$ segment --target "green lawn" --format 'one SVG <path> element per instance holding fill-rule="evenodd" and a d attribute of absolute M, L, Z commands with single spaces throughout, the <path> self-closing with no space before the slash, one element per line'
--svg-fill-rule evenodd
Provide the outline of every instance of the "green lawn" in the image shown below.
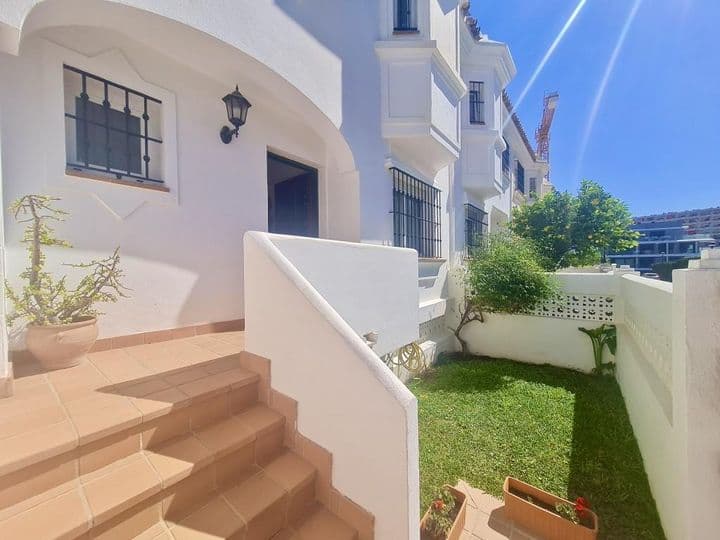
<path fill-rule="evenodd" d="M 409 385 L 419 402 L 421 493 L 423 512 L 438 487 L 447 483 L 454 485 L 458 478 L 501 498 L 504 478 L 511 475 L 566 498 L 585 497 L 599 516 L 602 539 L 660 539 L 664 537 L 637 445 L 618 385 L 613 378 L 601 378 L 549 366 L 534 366 L 503 360 L 456 357 L 437 367 Z"/>

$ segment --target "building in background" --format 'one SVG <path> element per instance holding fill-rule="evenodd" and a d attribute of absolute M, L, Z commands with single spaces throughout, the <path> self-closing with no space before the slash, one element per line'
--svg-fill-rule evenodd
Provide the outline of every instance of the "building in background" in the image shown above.
<path fill-rule="evenodd" d="M 682 211 L 670 212 L 652 215 L 642 216 L 635 218 L 636 223 L 640 224 L 661 223 L 680 221 L 687 227 L 687 235 L 693 235 L 710 236 L 720 241 L 720 207 L 711 207 L 713 208 L 698 209 Z"/>
<path fill-rule="evenodd" d="M 636 248 L 622 253 L 609 255 L 610 262 L 620 265 L 627 265 L 643 273 L 650 272 L 655 264 L 699 257 L 701 249 L 715 246 L 716 240 L 708 235 L 690 234 L 690 228 L 680 220 L 674 220 L 651 223 L 638 223 L 632 228 L 641 234 Z"/>

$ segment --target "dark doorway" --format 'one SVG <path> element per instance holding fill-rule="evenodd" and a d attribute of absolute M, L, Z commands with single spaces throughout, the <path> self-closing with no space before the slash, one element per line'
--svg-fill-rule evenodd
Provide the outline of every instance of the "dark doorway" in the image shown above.
<path fill-rule="evenodd" d="M 318 171 L 313 168 L 268 152 L 267 157 L 268 207 L 268 232 L 275 233 L 313 237 L 318 237 Z"/>

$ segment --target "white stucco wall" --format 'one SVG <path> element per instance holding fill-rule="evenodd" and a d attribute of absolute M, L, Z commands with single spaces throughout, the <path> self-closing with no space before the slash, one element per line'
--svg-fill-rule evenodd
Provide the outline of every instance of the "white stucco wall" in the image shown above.
<path fill-rule="evenodd" d="M 251 232 L 245 238 L 246 328 L 246 347 L 248 351 L 271 359 L 272 387 L 298 401 L 298 430 L 333 454 L 333 486 L 375 515 L 375 537 L 379 540 L 419 539 L 419 486 L 417 416 L 417 404 L 415 398 L 366 345 L 356 333 L 266 235 Z M 394 249 L 376 247 L 356 252 L 371 267 L 384 261 L 387 267 L 395 261 Z M 366 291 L 373 287 L 371 279 L 353 274 L 346 276 L 338 275 L 348 288 L 359 286 L 348 281 L 360 278 Z M 291 245 L 279 241 L 283 248 L 290 247 L 290 257 L 299 260 Z M 303 260 L 302 264 L 314 280 L 309 260 Z M 377 298 L 380 313 L 383 299 Z M 404 249 L 400 256 L 406 259 Z"/>
<path fill-rule="evenodd" d="M 592 328 L 600 326 L 601 322 L 520 315 L 486 314 L 486 323 L 470 323 L 463 332 L 463 336 L 468 342 L 472 353 L 538 364 L 549 364 L 589 372 L 594 368 L 594 362 L 591 343 L 588 337 L 577 329 L 581 327 Z M 554 274 L 561 288 L 569 294 L 597 294 L 617 296 L 620 287 L 615 276 L 608 274 Z M 622 321 L 622 308 L 616 305 L 616 320 Z M 606 351 L 606 361 L 610 360 L 610 354 Z"/>
<path fill-rule="evenodd" d="M 412 315 L 417 312 L 418 300 L 418 290 L 414 282 L 418 266 L 416 250 L 393 248 L 364 244 L 310 239 L 290 236 L 270 235 L 270 240 L 310 283 L 357 334 L 362 336 L 372 331 L 378 333 L 378 341 L 373 350 L 380 356 L 418 339 L 418 319 Z"/>
<path fill-rule="evenodd" d="M 63 198 L 60 205 L 71 213 L 67 221 L 57 227 L 58 234 L 76 246 L 73 250 L 49 250 L 49 268 L 73 274 L 59 264 L 92 258 L 109 253 L 120 245 L 125 279 L 131 298 L 100 308 L 106 313 L 101 322 L 101 336 L 121 335 L 206 322 L 242 318 L 242 236 L 247 229 L 267 229 L 266 153 L 268 149 L 317 167 L 320 179 L 320 231 L 323 236 L 353 238 L 357 232 L 357 182 L 357 175 L 339 175 L 323 139 L 278 103 L 248 96 L 254 104 L 238 139 L 226 146 L 219 141 L 218 130 L 227 121 L 220 97 L 230 90 L 226 84 L 207 77 L 115 32 L 87 29 L 81 32 L 55 30 L 48 39 L 64 40 L 81 51 L 104 51 L 97 65 L 107 68 L 107 51 L 127 64 L 104 75 L 116 74 L 115 82 L 123 83 L 128 70 L 134 70 L 139 77 L 168 91 L 175 101 L 175 112 L 168 107 L 163 114 L 176 114 L 176 133 L 163 133 L 167 158 L 176 160 L 177 177 L 169 195 L 65 176 L 62 62 L 76 63 L 87 56 L 37 37 L 27 40 L 19 57 L 0 53 L 0 71 L 13 85 L 0 84 L 0 105 L 3 109 L 2 130 L 15 136 L 3 139 L 4 206 L 25 193 L 49 194 Z M 22 228 L 5 215 L 8 273 L 12 284 L 25 265 L 24 247 L 19 244 Z M 345 215 L 329 213 L 326 208 L 346 207 Z"/>

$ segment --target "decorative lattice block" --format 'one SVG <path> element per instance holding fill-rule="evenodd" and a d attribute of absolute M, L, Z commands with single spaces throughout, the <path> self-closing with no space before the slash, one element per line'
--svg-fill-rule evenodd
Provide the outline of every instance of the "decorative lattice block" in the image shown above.
<path fill-rule="evenodd" d="M 606 322 L 614 322 L 615 318 L 615 297 L 608 295 L 565 294 L 560 296 L 555 300 L 547 302 L 539 306 L 529 314 L 538 316 L 582 320 Z"/>

